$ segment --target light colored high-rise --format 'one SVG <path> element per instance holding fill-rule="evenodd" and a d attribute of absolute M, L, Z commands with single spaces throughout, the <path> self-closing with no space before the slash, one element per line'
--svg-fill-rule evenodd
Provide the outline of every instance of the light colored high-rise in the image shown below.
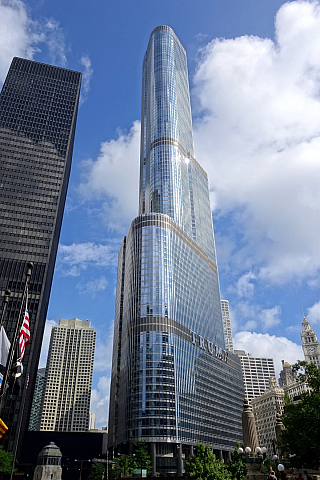
<path fill-rule="evenodd" d="M 229 351 L 234 352 L 231 323 L 230 315 L 229 304 L 228 300 L 224 300 L 222 299 L 221 301 L 222 315 L 224 331 L 224 335 L 226 348 Z"/>
<path fill-rule="evenodd" d="M 276 377 L 274 362 L 273 358 L 258 357 L 254 357 L 249 353 L 242 350 L 235 350 L 235 354 L 240 358 L 242 370 L 245 392 L 246 397 L 250 403 L 252 399 L 264 393 L 269 387 L 269 381 L 270 377 Z"/>
<path fill-rule="evenodd" d="M 311 327 L 309 322 L 303 314 L 302 328 L 303 327 L 301 334 L 302 346 L 305 358 L 308 363 L 312 363 L 320 369 L 320 348 L 316 333 Z"/>
<path fill-rule="evenodd" d="M 59 319 L 59 325 L 52 327 L 46 370 L 46 378 L 40 427 L 41 431 L 56 431 L 81 432 L 89 430 L 89 412 L 94 356 L 96 331 L 90 327 L 90 322 L 74 318 L 70 320 L 64 319 Z"/>
<path fill-rule="evenodd" d="M 269 381 L 269 388 L 261 395 L 251 400 L 258 437 L 260 447 L 267 447 L 267 456 L 272 456 L 274 453 L 274 442 L 276 438 L 275 425 L 276 427 L 276 413 L 282 415 L 284 410 L 284 390 L 277 385 L 276 378 L 271 377 Z"/>

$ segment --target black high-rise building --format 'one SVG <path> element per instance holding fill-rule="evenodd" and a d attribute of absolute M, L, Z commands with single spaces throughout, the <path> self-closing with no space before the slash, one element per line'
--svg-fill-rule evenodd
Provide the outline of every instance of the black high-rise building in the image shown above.
<path fill-rule="evenodd" d="M 10 428 L 3 438 L 3 446 L 11 451 L 16 449 L 19 457 L 24 433 L 28 426 L 29 418 L 39 359 L 64 207 L 70 171 L 81 82 L 81 73 L 20 58 L 14 58 L 0 95 L 0 300 L 0 309 L 4 296 L 4 291 L 8 288 L 12 291 L 7 310 L 5 328 L 10 341 L 17 319 L 24 285 L 27 262 L 34 262 L 30 283 L 28 304 L 30 320 L 31 341 L 26 350 L 23 362 L 24 369 L 19 397 L 6 398 L 2 405 L 1 417 Z"/>

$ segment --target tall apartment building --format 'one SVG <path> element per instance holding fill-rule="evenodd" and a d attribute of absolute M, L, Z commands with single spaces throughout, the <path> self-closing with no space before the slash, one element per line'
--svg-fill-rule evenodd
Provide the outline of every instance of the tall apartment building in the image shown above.
<path fill-rule="evenodd" d="M 30 416 L 29 425 L 29 430 L 36 431 L 40 429 L 40 423 L 42 408 L 44 390 L 45 382 L 45 374 L 46 368 L 38 369 L 32 405 Z"/>
<path fill-rule="evenodd" d="M 320 369 L 320 348 L 316 333 L 315 332 L 310 325 L 310 324 L 305 316 L 303 316 L 301 338 L 303 351 L 305 359 L 308 363 L 312 363 Z"/>
<path fill-rule="evenodd" d="M 245 392 L 246 399 L 247 397 L 251 405 L 252 399 L 264 393 L 269 387 L 269 381 L 270 377 L 276 377 L 274 362 L 272 358 L 254 357 L 249 353 L 242 350 L 235 350 L 235 354 L 240 358 Z"/>
<path fill-rule="evenodd" d="M 20 394 L 17 398 L 7 397 L 2 405 L 1 417 L 10 428 L 3 438 L 3 445 L 6 450 L 17 450 L 18 460 L 23 440 L 24 434 L 28 427 L 45 322 L 66 195 L 71 164 L 81 80 L 81 73 L 14 57 L 0 95 L 0 304 L 1 309 L 5 289 L 9 288 L 12 293 L 7 309 L 5 329 L 11 341 L 18 314 L 24 285 L 27 261 L 34 263 L 29 289 L 29 309 L 31 341 L 26 350 L 23 361 L 24 369 Z M 26 378 L 30 379 L 26 390 Z"/>
<path fill-rule="evenodd" d="M 109 417 L 109 449 L 128 454 L 132 442 L 141 439 L 146 440 L 152 454 L 153 472 L 183 474 L 182 458 L 190 453 L 198 441 L 210 445 L 217 454 L 226 457 L 242 437 L 241 416 L 244 391 L 239 358 L 225 348 L 218 274 L 207 175 L 195 158 L 194 153 L 186 52 L 172 29 L 166 26 L 158 26 L 151 34 L 143 64 L 143 76 L 139 216 L 134 219 L 120 249 L 119 256 Z"/>
<path fill-rule="evenodd" d="M 269 383 L 269 387 L 261 396 L 252 399 L 252 409 L 254 414 L 259 444 L 260 447 L 267 447 L 267 456 L 270 457 L 275 453 L 274 446 L 274 442 L 276 438 L 275 425 L 276 427 L 276 414 L 278 413 L 282 416 L 284 409 L 284 390 L 277 385 L 276 378 L 270 378 Z"/>
<path fill-rule="evenodd" d="M 222 299 L 221 301 L 222 315 L 224 331 L 224 335 L 226 348 L 229 351 L 234 352 L 233 340 L 230 315 L 229 304 L 228 300 L 224 300 Z"/>
<path fill-rule="evenodd" d="M 89 430 L 89 414 L 93 368 L 96 332 L 90 325 L 90 321 L 82 321 L 75 318 L 71 319 L 60 319 L 58 325 L 52 328 L 46 368 L 46 377 L 40 427 L 41 431 L 83 432 Z"/>

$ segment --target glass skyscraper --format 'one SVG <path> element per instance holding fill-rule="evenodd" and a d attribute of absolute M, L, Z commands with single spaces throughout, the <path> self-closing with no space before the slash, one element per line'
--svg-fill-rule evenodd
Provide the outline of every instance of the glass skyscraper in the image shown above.
<path fill-rule="evenodd" d="M 9 428 L 3 439 L 4 448 L 13 451 L 18 449 L 18 460 L 24 433 L 28 427 L 31 405 L 37 374 L 37 370 L 55 262 L 71 164 L 81 80 L 81 73 L 20 58 L 14 58 L 0 95 L 0 309 L 5 291 L 8 287 L 12 292 L 6 314 L 5 329 L 11 341 L 18 314 L 24 285 L 27 261 L 34 263 L 29 289 L 29 300 L 28 304 L 30 321 L 31 341 L 26 349 L 23 361 L 24 370 L 20 395 L 16 398 L 11 398 L 8 394 L 2 405 L 1 417 Z"/>
<path fill-rule="evenodd" d="M 199 441 L 210 445 L 219 456 L 227 456 L 241 438 L 241 413 L 244 393 L 239 359 L 225 349 L 219 285 L 207 175 L 195 158 L 194 151 L 186 53 L 172 29 L 166 26 L 159 26 L 152 31 L 143 64 L 143 72 L 139 216 L 133 221 L 120 249 L 119 256 L 109 420 L 109 449 L 129 453 L 131 444 L 138 439 L 146 439 L 152 454 L 154 472 L 182 474 L 183 460 Z"/>

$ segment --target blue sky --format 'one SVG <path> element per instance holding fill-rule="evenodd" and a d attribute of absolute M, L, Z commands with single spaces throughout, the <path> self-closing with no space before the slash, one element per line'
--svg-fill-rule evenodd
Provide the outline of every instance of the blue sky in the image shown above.
<path fill-rule="evenodd" d="M 13 56 L 21 56 L 82 71 L 83 81 L 71 175 L 50 302 L 41 366 L 45 365 L 45 356 L 51 327 L 61 318 L 89 319 L 98 332 L 91 410 L 96 412 L 98 427 L 107 423 L 118 245 L 137 213 L 138 191 L 141 79 L 142 60 L 152 28 L 160 24 L 167 24 L 173 28 L 186 49 L 188 57 L 196 158 L 208 173 L 222 294 L 230 303 L 235 346 L 253 354 L 274 357 L 277 372 L 281 369 L 281 358 L 292 363 L 302 356 L 300 334 L 303 308 L 313 328 L 320 333 L 320 285 L 320 162 L 320 2 L 293 2 L 249 0 L 98 0 L 91 2 L 84 0 L 28 0 L 0 0 L 0 83 L 3 82 Z"/>

